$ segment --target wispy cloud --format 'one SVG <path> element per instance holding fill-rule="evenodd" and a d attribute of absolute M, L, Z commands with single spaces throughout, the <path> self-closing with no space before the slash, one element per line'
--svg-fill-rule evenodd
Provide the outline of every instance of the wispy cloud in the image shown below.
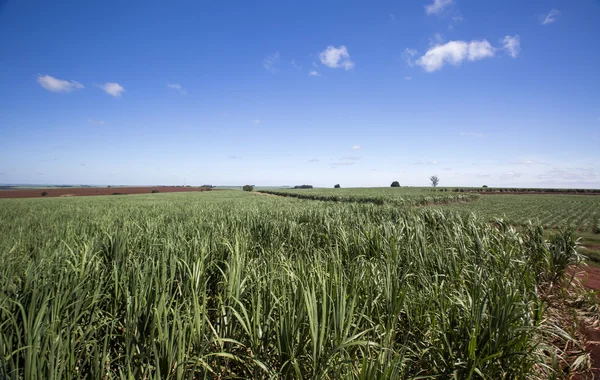
<path fill-rule="evenodd" d="M 359 156 L 344 156 L 346 157 L 341 157 L 341 160 L 351 160 L 356 161 L 361 159 L 361 157 Z"/>
<path fill-rule="evenodd" d="M 253 122 L 255 125 L 259 125 L 261 122 L 262 121 L 258 119 L 254 119 L 256 120 L 253 120 Z"/>
<path fill-rule="evenodd" d="M 547 25 L 555 22 L 560 14 L 560 11 L 556 9 L 552 9 L 547 15 L 541 17 L 540 20 L 542 25 Z"/>
<path fill-rule="evenodd" d="M 537 160 L 531 159 L 524 159 L 522 160 L 521 160 L 514 162 L 514 164 L 523 165 L 549 165 L 548 163 Z"/>
<path fill-rule="evenodd" d="M 449 6 L 454 2 L 451 0 L 433 0 L 435 1 L 431 4 L 425 6 L 426 15 L 439 14 L 447 7 Z"/>
<path fill-rule="evenodd" d="M 436 33 L 431 37 L 430 36 L 429 41 L 430 47 L 437 46 L 443 44 L 445 40 L 443 35 L 440 33 Z"/>
<path fill-rule="evenodd" d="M 450 22 L 448 27 L 449 29 L 453 29 L 453 28 L 464 20 L 463 17 L 459 16 L 455 16 L 454 18 L 453 16 Z"/>
<path fill-rule="evenodd" d="M 460 132 L 460 136 L 471 137 L 481 138 L 485 137 L 485 134 L 478 132 Z"/>
<path fill-rule="evenodd" d="M 243 158 L 239 156 L 229 156 L 228 159 L 233 160 L 240 160 Z"/>
<path fill-rule="evenodd" d="M 389 18 L 391 22 L 395 22 L 396 20 L 396 18 L 394 14 L 389 14 Z"/>
<path fill-rule="evenodd" d="M 353 165 L 356 163 L 352 162 L 337 162 L 330 164 L 333 166 L 348 166 Z"/>
<path fill-rule="evenodd" d="M 346 70 L 351 70 L 356 65 L 351 61 L 350 56 L 346 47 L 342 45 L 337 48 L 330 45 L 324 51 L 319 54 L 319 58 L 322 64 L 330 68 L 343 68 Z"/>
<path fill-rule="evenodd" d="M 120 84 L 116 83 L 107 82 L 99 87 L 105 91 L 108 94 L 114 97 L 120 97 L 125 90 Z"/>
<path fill-rule="evenodd" d="M 517 58 L 521 50 L 520 43 L 520 39 L 519 35 L 512 36 L 506 35 L 502 41 L 503 47 L 506 52 L 513 58 Z"/>
<path fill-rule="evenodd" d="M 418 51 L 414 49 L 407 48 L 403 51 L 402 56 L 402 58 L 406 61 L 408 65 L 412 67 L 415 64 L 414 59 L 415 57 L 418 53 Z"/>
<path fill-rule="evenodd" d="M 479 41 L 451 41 L 445 44 L 435 46 L 431 48 L 421 57 L 415 63 L 424 68 L 426 72 L 431 72 L 439 70 L 446 64 L 459 65 L 466 60 L 471 61 L 475 61 L 494 56 L 495 50 L 487 40 Z"/>
<path fill-rule="evenodd" d="M 85 87 L 79 82 L 73 80 L 69 81 L 56 78 L 49 75 L 38 75 L 37 80 L 40 86 L 49 91 L 57 93 L 65 93 L 74 91 Z"/>
<path fill-rule="evenodd" d="M 89 123 L 99 125 L 104 125 L 104 121 L 101 120 L 89 119 Z"/>
<path fill-rule="evenodd" d="M 276 65 L 277 65 L 280 59 L 280 55 L 277 51 L 276 53 L 269 55 L 264 59 L 263 63 L 263 67 L 267 70 L 273 73 L 277 71 Z"/>
<path fill-rule="evenodd" d="M 408 76 L 404 77 L 404 80 L 412 80 L 412 77 L 411 76 Z"/>
<path fill-rule="evenodd" d="M 507 180 L 519 178 L 521 177 L 521 173 L 518 173 L 510 171 L 511 172 L 502 173 L 499 177 L 500 180 Z"/>
<path fill-rule="evenodd" d="M 174 89 L 181 93 L 182 95 L 186 95 L 187 94 L 187 90 L 182 87 L 182 85 L 176 83 L 172 84 L 171 83 L 167 83 L 167 87 L 171 89 Z"/>
<path fill-rule="evenodd" d="M 320 74 L 315 70 L 313 70 L 309 72 L 308 75 L 311 76 L 320 76 Z"/>
<path fill-rule="evenodd" d="M 352 150 L 360 150 L 361 148 L 361 146 L 359 145 L 353 145 L 352 148 Z"/>
<path fill-rule="evenodd" d="M 317 159 L 311 159 L 306 162 L 313 163 L 318 162 L 321 160 Z"/>
<path fill-rule="evenodd" d="M 440 162 L 436 160 L 432 160 L 434 161 L 430 161 L 426 162 L 426 164 L 431 165 L 438 165 Z"/>
<path fill-rule="evenodd" d="M 556 181 L 579 182 L 585 182 L 594 181 L 600 177 L 600 174 L 596 170 L 592 168 L 554 168 L 549 171 L 545 173 L 538 175 L 538 179 L 548 181 Z"/>

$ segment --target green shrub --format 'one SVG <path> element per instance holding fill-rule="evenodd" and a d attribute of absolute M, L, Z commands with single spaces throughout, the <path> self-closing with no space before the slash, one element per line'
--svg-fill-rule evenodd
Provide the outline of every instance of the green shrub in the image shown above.
<path fill-rule="evenodd" d="M 154 194 L 155 193 L 159 193 L 159 190 L 154 189 L 150 192 Z"/>
<path fill-rule="evenodd" d="M 254 186 L 252 185 L 247 185 L 243 186 L 243 191 L 248 191 L 250 192 L 254 190 Z"/>
<path fill-rule="evenodd" d="M 400 185 L 398 181 L 394 181 L 391 183 L 391 187 L 400 187 Z"/>
<path fill-rule="evenodd" d="M 41 196 L 46 196 L 48 193 L 45 191 L 44 190 L 41 194 Z"/>
<path fill-rule="evenodd" d="M 337 184 L 333 187 L 338 189 L 342 187 L 338 184 Z"/>

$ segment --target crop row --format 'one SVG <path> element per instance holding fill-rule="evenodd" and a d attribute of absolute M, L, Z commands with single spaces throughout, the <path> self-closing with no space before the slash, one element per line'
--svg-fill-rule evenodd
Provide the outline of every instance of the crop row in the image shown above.
<path fill-rule="evenodd" d="M 407 206 L 420 206 L 438 204 L 446 204 L 458 202 L 465 202 L 479 199 L 479 195 L 475 194 L 450 194 L 438 195 L 425 192 L 415 193 L 402 193 L 398 190 L 398 194 L 384 194 L 376 192 L 371 193 L 349 192 L 343 193 L 342 190 L 329 190 L 271 191 L 264 190 L 258 191 L 266 194 L 310 200 L 338 202 L 342 202 L 365 203 L 379 205 L 389 204 Z"/>
<path fill-rule="evenodd" d="M 530 222 L 538 223 L 547 228 L 569 228 L 593 232 L 600 221 L 600 199 L 595 196 L 563 195 L 544 194 L 540 195 L 512 195 L 492 195 L 482 196 L 479 201 L 471 203 L 451 205 L 446 206 L 453 210 L 474 212 L 489 220 L 501 218 L 514 225 L 524 225 Z"/>

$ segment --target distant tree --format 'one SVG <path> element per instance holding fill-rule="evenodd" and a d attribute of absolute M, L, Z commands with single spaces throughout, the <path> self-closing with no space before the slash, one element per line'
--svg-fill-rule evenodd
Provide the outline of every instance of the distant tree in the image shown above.
<path fill-rule="evenodd" d="M 400 185 L 398 181 L 394 181 L 391 183 L 391 187 L 400 187 Z"/>
<path fill-rule="evenodd" d="M 438 177 L 434 175 L 435 176 L 431 176 L 430 179 L 431 183 L 433 187 L 437 187 L 437 186 L 439 183 L 439 179 Z"/>
<path fill-rule="evenodd" d="M 45 191 L 41 193 L 41 196 L 46 196 L 48 193 Z"/>
<path fill-rule="evenodd" d="M 311 185 L 298 185 L 294 186 L 294 189 L 311 189 L 314 187 Z"/>
<path fill-rule="evenodd" d="M 159 190 L 154 189 L 150 192 L 154 194 L 155 193 L 159 193 Z"/>
<path fill-rule="evenodd" d="M 483 185 L 482 188 L 488 188 L 488 186 L 487 185 Z"/>
<path fill-rule="evenodd" d="M 336 188 L 340 188 L 342 187 L 338 184 L 337 184 L 333 187 Z"/>
<path fill-rule="evenodd" d="M 248 191 L 250 192 L 254 190 L 254 186 L 250 185 L 247 185 L 243 186 L 243 191 Z"/>

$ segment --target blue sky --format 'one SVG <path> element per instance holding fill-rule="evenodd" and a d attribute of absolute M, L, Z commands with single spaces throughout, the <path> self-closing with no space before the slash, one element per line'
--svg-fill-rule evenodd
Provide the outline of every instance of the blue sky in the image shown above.
<path fill-rule="evenodd" d="M 318 186 L 388 186 L 395 179 L 403 185 L 428 185 L 429 175 L 438 174 L 441 186 L 534 186 L 600 188 L 600 1 L 477 1 L 445 0 L 356 2 L 340 1 L 317 2 L 75 1 L 0 0 L 0 183 L 93 184 L 291 185 L 309 183 Z"/>

